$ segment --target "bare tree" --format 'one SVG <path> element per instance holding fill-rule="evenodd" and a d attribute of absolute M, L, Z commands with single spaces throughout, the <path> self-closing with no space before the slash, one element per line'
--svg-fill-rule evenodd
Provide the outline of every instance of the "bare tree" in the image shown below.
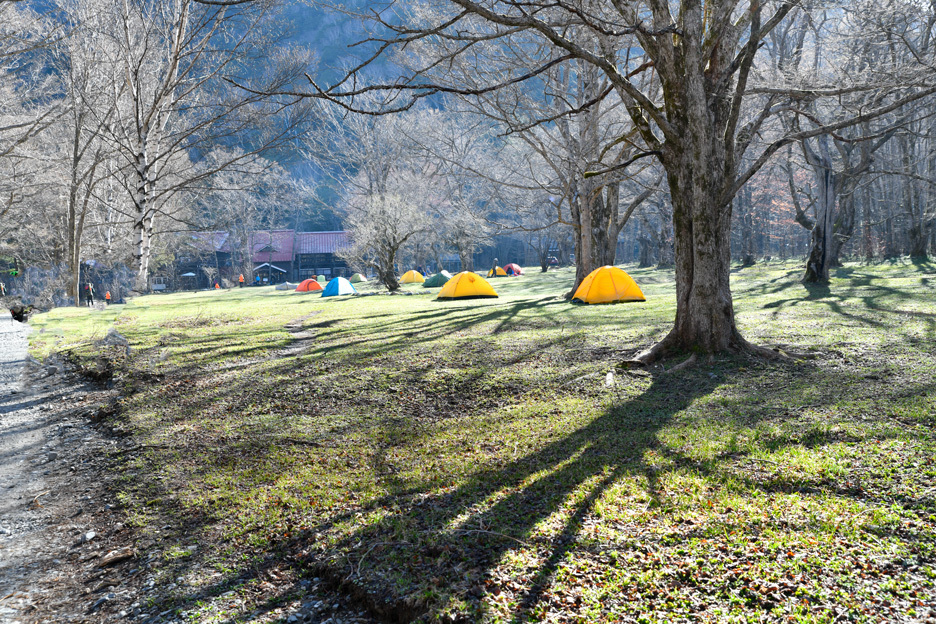
<path fill-rule="evenodd" d="M 67 296 L 72 298 L 76 306 L 80 304 L 80 275 L 85 229 L 94 208 L 100 203 L 102 195 L 96 195 L 97 186 L 114 173 L 116 154 L 105 138 L 106 129 L 116 114 L 116 104 L 106 94 L 114 88 L 113 77 L 107 72 L 103 44 L 94 34 L 100 30 L 99 20 L 106 16 L 99 0 L 62 0 L 60 6 L 64 20 L 71 35 L 61 42 L 54 64 L 61 81 L 63 113 L 50 139 L 55 145 L 46 147 L 49 153 L 60 152 L 59 160 L 65 212 L 63 225 L 66 253 L 65 261 L 68 271 Z"/>
<path fill-rule="evenodd" d="M 442 199 L 432 186 L 433 178 L 418 171 L 393 169 L 383 191 L 364 194 L 354 194 L 346 199 L 345 222 L 351 236 L 351 244 L 338 253 L 354 266 L 374 268 L 378 278 L 391 292 L 400 288 L 396 275 L 398 261 L 407 246 L 431 227 L 432 201 L 441 203 Z"/>
<path fill-rule="evenodd" d="M 272 230 L 296 223 L 301 218 L 310 202 L 311 190 L 304 185 L 296 183 L 281 165 L 257 155 L 245 160 L 243 154 L 229 148 L 217 148 L 205 156 L 200 166 L 213 173 L 192 190 L 196 193 L 198 207 L 187 226 L 195 230 L 213 230 L 227 232 L 227 244 L 231 250 L 234 274 L 246 274 L 251 284 L 253 280 L 252 244 L 251 236 L 254 231 L 266 230 L 272 238 Z M 222 167 L 221 163 L 238 163 Z"/>
<path fill-rule="evenodd" d="M 40 195 L 45 184 L 41 174 L 43 168 L 29 142 L 53 123 L 61 111 L 56 98 L 56 79 L 46 69 L 50 47 L 57 41 L 60 34 L 44 17 L 27 3 L 14 0 L 0 0 L 0 240 L 4 241 L 29 220 L 29 210 L 35 206 L 31 202 Z"/>
<path fill-rule="evenodd" d="M 462 98 L 466 105 L 478 115 L 492 119 L 512 138 L 524 143 L 543 167 L 509 168 L 511 181 L 497 175 L 500 184 L 516 189 L 526 188 L 535 195 L 546 193 L 557 198 L 555 220 L 568 225 L 575 234 L 576 279 L 566 297 L 570 299 L 578 285 L 596 267 L 614 263 L 619 235 L 636 208 L 655 192 L 661 180 L 647 170 L 652 161 L 636 162 L 645 151 L 640 148 L 641 140 L 619 98 L 614 97 L 610 82 L 597 67 L 578 59 L 571 59 L 566 63 L 549 68 L 539 76 L 542 84 L 514 84 L 495 91 Z M 499 67 L 491 67 L 482 60 L 487 52 L 511 56 L 513 71 L 521 71 L 539 61 L 525 46 L 511 46 L 489 51 L 480 43 L 469 58 L 453 62 L 449 71 L 457 72 L 457 82 L 475 89 L 492 80 Z M 451 54 L 451 49 L 443 41 L 428 52 L 437 56 Z"/>
<path fill-rule="evenodd" d="M 409 107 L 413 99 L 447 91 L 473 97 L 540 76 L 551 68 L 574 59 L 597 68 L 626 109 L 647 153 L 657 158 L 666 172 L 673 209 L 677 300 L 676 318 L 670 334 L 639 359 L 646 363 L 675 349 L 708 352 L 747 350 L 773 357 L 772 351 L 752 346 L 740 335 L 736 326 L 729 282 L 731 209 L 733 196 L 780 148 L 791 142 L 834 132 L 893 111 L 936 91 L 928 59 L 903 59 L 898 67 L 890 66 L 886 81 L 868 83 L 860 78 L 843 85 L 810 84 L 798 79 L 778 79 L 759 69 L 769 65 L 760 50 L 768 35 L 801 6 L 798 1 L 740 3 L 736 0 L 717 0 L 703 5 L 694 0 L 530 5 L 510 0 L 483 3 L 472 0 L 454 0 L 442 3 L 416 5 L 402 25 L 382 22 L 392 34 L 377 39 L 377 53 L 428 38 L 448 40 L 452 46 L 445 59 L 433 59 L 390 87 L 412 95 L 400 101 L 398 109 Z M 779 134 L 763 143 L 761 133 L 785 97 L 836 98 L 845 91 L 886 90 L 890 95 L 877 106 L 853 116 L 797 132 Z M 435 78 L 455 58 L 482 42 L 537 47 L 537 62 L 522 71 L 506 67 L 505 78 L 479 87 L 465 87 Z M 342 81 L 326 88 L 313 82 L 310 96 L 330 99 L 355 109 L 351 99 L 376 88 Z M 886 10 L 910 10 L 910 6 L 890 7 Z M 653 80 L 639 80 L 652 72 Z"/>
<path fill-rule="evenodd" d="M 217 171 L 293 141 L 307 118 L 302 110 L 287 111 L 295 100 L 270 98 L 235 89 L 226 79 L 243 77 L 247 66 L 254 69 L 252 85 L 267 91 L 285 87 L 300 77 L 310 61 L 308 55 L 287 49 L 273 51 L 271 3 L 248 1 L 238 2 L 182 0 L 171 3 L 122 0 L 107 4 L 109 14 L 96 35 L 109 41 L 109 66 L 122 79 L 114 84 L 111 95 L 117 111 L 108 133 L 122 160 L 126 190 L 131 200 L 138 287 L 145 288 L 156 215 L 171 216 L 172 197 Z M 213 171 L 188 158 L 196 149 L 204 152 L 236 136 L 244 149 L 232 153 L 234 160 L 216 163 Z"/>

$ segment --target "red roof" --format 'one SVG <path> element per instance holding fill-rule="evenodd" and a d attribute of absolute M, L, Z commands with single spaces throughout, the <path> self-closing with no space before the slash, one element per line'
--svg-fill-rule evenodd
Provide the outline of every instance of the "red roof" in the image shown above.
<path fill-rule="evenodd" d="M 295 230 L 274 230 L 272 231 L 255 231 L 251 233 L 252 262 L 292 262 L 295 251 Z"/>
<path fill-rule="evenodd" d="M 333 253 L 349 244 L 348 231 L 332 231 L 330 232 L 301 232 L 297 234 L 296 249 L 296 254 L 310 254 Z"/>

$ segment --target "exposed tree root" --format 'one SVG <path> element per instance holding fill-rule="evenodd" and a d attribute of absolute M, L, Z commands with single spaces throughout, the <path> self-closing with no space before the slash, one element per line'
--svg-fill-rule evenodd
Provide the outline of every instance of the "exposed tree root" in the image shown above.
<path fill-rule="evenodd" d="M 667 373 L 671 373 L 686 369 L 695 365 L 697 361 L 697 356 L 694 352 L 690 357 L 681 363 L 671 368 L 666 371 Z"/>
<path fill-rule="evenodd" d="M 684 354 L 688 351 L 694 352 L 687 360 L 671 368 L 666 372 L 673 372 L 690 368 L 699 362 L 696 349 L 689 348 L 678 339 L 675 332 L 671 332 L 662 340 L 649 349 L 637 355 L 633 359 L 621 361 L 618 366 L 622 368 L 629 368 L 646 367 L 657 363 L 666 358 Z M 793 361 L 797 359 L 803 359 L 808 357 L 790 352 L 751 344 L 736 332 L 727 348 L 724 352 L 737 355 L 745 355 L 771 361 Z M 709 353 L 710 361 L 714 353 Z"/>

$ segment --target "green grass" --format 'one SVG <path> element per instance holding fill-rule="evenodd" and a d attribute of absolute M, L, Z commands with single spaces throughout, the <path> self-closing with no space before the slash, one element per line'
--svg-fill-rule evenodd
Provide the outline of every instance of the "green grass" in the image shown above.
<path fill-rule="evenodd" d="M 936 312 L 932 311 L 936 266 L 897 264 L 841 268 L 828 289 L 804 288 L 796 265 L 766 264 L 732 273 L 739 328 L 749 341 L 811 356 L 795 363 L 720 357 L 684 371 L 617 369 L 617 362 L 657 341 L 670 329 L 675 303 L 672 272 L 626 267 L 648 296 L 645 304 L 577 306 L 560 299 L 573 282 L 570 270 L 493 280 L 500 299 L 438 303 L 420 284 L 403 287 L 414 295 L 325 298 L 264 288 L 142 297 L 105 313 L 70 309 L 36 317 L 36 353 L 92 339 L 112 325 L 131 340 L 132 354 L 119 381 L 127 395 L 111 425 L 129 432 L 146 450 L 118 462 L 125 514 L 162 555 L 168 580 L 189 574 L 189 582 L 160 598 L 197 621 L 242 621 L 289 598 L 288 592 L 270 591 L 269 578 L 324 577 L 394 617 L 477 622 L 570 621 L 869 621 L 923 618 L 935 604 L 936 450 Z M 236 584 L 248 600 L 232 610 L 221 595 Z M 309 339 L 304 351 L 293 350 L 289 324 Z"/>

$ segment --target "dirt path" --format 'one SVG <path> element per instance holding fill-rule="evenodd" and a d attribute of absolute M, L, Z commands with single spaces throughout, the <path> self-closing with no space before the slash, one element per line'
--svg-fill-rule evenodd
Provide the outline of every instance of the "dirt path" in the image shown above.
<path fill-rule="evenodd" d="M 90 426 L 89 417 L 108 393 L 88 385 L 61 365 L 40 366 L 27 360 L 28 327 L 2 315 L 0 319 L 0 623 L 57 622 L 104 622 L 119 616 L 120 607 L 128 609 L 136 592 L 128 586 L 121 592 L 121 582 L 94 592 L 100 573 L 94 563 L 112 549 L 121 548 L 121 527 L 99 479 L 103 451 L 114 444 Z"/>
<path fill-rule="evenodd" d="M 97 422 L 103 406 L 115 399 L 114 392 L 92 384 L 61 362 L 38 364 L 27 357 L 29 327 L 0 314 L 0 624 L 133 622 L 143 624 L 177 624 L 201 617 L 173 608 L 170 596 L 184 578 L 166 578 L 160 538 L 175 539 L 173 531 L 148 531 L 124 527 L 124 515 L 115 500 L 110 482 L 118 478 L 120 458 L 132 457 L 141 448 L 129 437 L 122 437 Z M 277 588 L 267 581 L 271 595 L 289 596 L 277 605 L 241 615 L 237 621 L 346 624 L 375 622 L 358 604 L 314 579 L 288 579 L 288 573 Z M 222 612 L 241 610 L 240 598 L 231 590 L 205 600 Z M 194 569 L 192 576 L 213 573 L 207 569 Z M 301 348 L 305 335 L 296 336 Z"/>

